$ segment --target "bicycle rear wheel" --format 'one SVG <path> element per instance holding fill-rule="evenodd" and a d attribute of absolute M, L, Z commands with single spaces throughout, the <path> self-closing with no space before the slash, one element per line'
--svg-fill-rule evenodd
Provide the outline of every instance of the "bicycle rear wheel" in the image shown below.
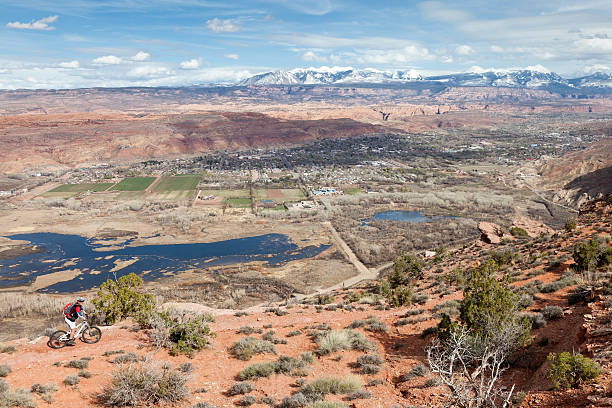
<path fill-rule="evenodd" d="M 98 327 L 92 326 L 85 329 L 82 334 L 81 337 L 84 342 L 90 344 L 97 343 L 100 339 L 102 334 L 100 329 Z"/>
<path fill-rule="evenodd" d="M 62 330 L 59 330 L 55 332 L 49 337 L 48 345 L 52 348 L 57 349 L 62 348 L 66 345 L 67 339 L 67 332 Z"/>

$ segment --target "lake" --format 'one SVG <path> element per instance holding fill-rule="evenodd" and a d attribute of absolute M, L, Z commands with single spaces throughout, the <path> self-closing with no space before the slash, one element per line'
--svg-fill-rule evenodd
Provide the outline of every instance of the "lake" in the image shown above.
<path fill-rule="evenodd" d="M 39 290 L 41 292 L 71 292 L 90 289 L 99 285 L 111 277 L 119 277 L 133 272 L 142 276 L 144 280 L 151 281 L 163 276 L 171 275 L 192 268 L 201 268 L 209 266 L 235 264 L 254 261 L 264 261 L 273 267 L 290 261 L 314 257 L 332 245 L 307 246 L 300 248 L 287 236 L 280 234 L 268 234 L 208 243 L 197 243 L 131 246 L 123 246 L 119 249 L 101 250 L 105 245 L 94 244 L 95 239 L 90 239 L 77 235 L 50 233 L 32 233 L 6 236 L 6 238 L 29 241 L 33 244 L 45 248 L 42 252 L 0 261 L 0 287 L 28 285 L 40 276 L 54 272 L 77 269 L 81 270 L 81 274 L 69 280 L 55 283 Z M 117 266 L 116 262 L 126 264 L 135 261 L 112 274 L 111 270 Z"/>

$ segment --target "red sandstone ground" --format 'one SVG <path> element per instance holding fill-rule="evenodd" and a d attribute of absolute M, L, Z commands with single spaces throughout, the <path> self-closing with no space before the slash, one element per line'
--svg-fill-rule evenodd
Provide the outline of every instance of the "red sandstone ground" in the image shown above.
<path fill-rule="evenodd" d="M 287 309 L 289 315 L 279 316 L 255 308 L 246 316 L 237 317 L 226 312 L 220 313 L 211 327 L 217 336 L 209 348 L 197 354 L 190 361 L 186 356 L 170 357 L 167 351 L 152 348 L 144 332 L 130 332 L 131 323 L 104 328 L 101 342 L 94 345 L 79 343 L 76 347 L 54 350 L 47 347 L 45 338 L 11 342 L 18 347 L 15 354 L 0 354 L 0 364 L 9 364 L 14 371 L 5 378 L 11 386 L 28 388 L 35 383 L 62 382 L 67 375 L 76 374 L 76 369 L 62 367 L 67 361 L 87 356 L 94 357 L 88 370 L 94 375 L 73 387 L 62 385 L 52 406 L 69 406 L 90 407 L 97 406 L 94 397 L 109 380 L 115 365 L 102 355 L 105 351 L 121 349 L 141 355 L 148 355 L 158 362 L 168 361 L 174 364 L 191 361 L 196 368 L 188 385 L 192 392 L 190 399 L 176 407 L 188 407 L 199 401 L 209 402 L 219 407 L 233 407 L 240 397 L 228 397 L 225 393 L 236 380 L 235 376 L 241 369 L 254 362 L 275 360 L 276 356 L 260 355 L 247 362 L 237 360 L 229 354 L 227 347 L 244 336 L 236 332 L 241 326 L 268 327 L 276 332 L 276 337 L 287 339 L 288 345 L 277 344 L 278 353 L 295 357 L 305 351 L 313 351 L 317 346 L 306 333 L 308 328 L 325 322 L 334 329 L 346 328 L 352 321 L 373 315 L 385 322 L 389 328 L 386 333 L 363 332 L 376 343 L 384 364 L 379 375 L 360 375 L 351 365 L 362 352 L 346 351 L 318 358 L 312 365 L 307 381 L 326 375 L 340 376 L 359 375 L 365 385 L 372 378 L 384 379 L 383 384 L 365 388 L 372 392 L 373 398 L 351 401 L 354 407 L 389 407 L 402 404 L 429 407 L 442 407 L 446 391 L 442 386 L 424 388 L 425 377 L 398 384 L 397 378 L 425 359 L 424 349 L 432 338 L 421 338 L 421 331 L 438 323 L 436 317 L 422 322 L 400 326 L 393 325 L 407 310 L 421 308 L 429 315 L 435 306 L 451 299 L 461 299 L 461 291 L 437 294 L 438 285 L 432 278 L 436 267 L 448 271 L 458 266 L 469 269 L 483 259 L 487 251 L 501 247 L 478 242 L 460 249 L 452 250 L 442 263 L 434 266 L 419 287 L 430 296 L 425 305 L 383 310 L 365 304 L 363 311 L 341 309 L 316 311 L 314 306 L 295 305 Z M 560 305 L 564 310 L 564 317 L 532 331 L 534 342 L 516 356 L 518 360 L 503 378 L 504 384 L 516 384 L 517 389 L 529 392 L 522 407 L 600 407 L 612 405 L 612 382 L 611 359 L 612 329 L 610 325 L 609 296 L 597 295 L 593 303 L 568 306 L 567 296 L 572 286 L 552 293 L 538 293 L 536 302 L 528 309 L 535 312 L 545 305 Z M 553 253 L 557 257 L 568 253 L 576 243 L 598 235 L 611 234 L 609 219 L 612 207 L 601 201 L 582 213 L 576 232 L 561 232 L 556 237 L 512 242 L 513 247 L 523 259 Z M 551 391 L 552 384 L 546 375 L 548 353 L 573 350 L 592 356 L 603 366 L 604 372 L 598 383 L 569 391 Z M 517 286 L 524 286 L 537 279 L 544 283 L 556 281 L 572 263 L 570 259 L 550 269 L 550 257 L 541 257 L 542 263 L 537 266 L 515 263 L 511 269 Z M 294 377 L 274 375 L 269 378 L 252 381 L 256 388 L 252 395 L 275 397 L 277 401 L 297 390 Z M 353 290 L 335 291 L 335 302 L 339 302 Z M 288 338 L 287 333 L 300 328 L 302 334 Z M 529 273 L 538 269 L 543 272 L 530 277 Z M 201 387 L 207 389 L 206 393 L 194 393 Z"/>

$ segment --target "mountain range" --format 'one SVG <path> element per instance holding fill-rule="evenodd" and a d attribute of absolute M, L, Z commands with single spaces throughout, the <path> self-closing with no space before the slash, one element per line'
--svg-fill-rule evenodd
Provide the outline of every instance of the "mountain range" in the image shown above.
<path fill-rule="evenodd" d="M 415 70 L 402 70 L 386 71 L 369 68 L 362 69 L 335 67 L 322 67 L 320 68 L 300 68 L 284 71 L 273 71 L 259 74 L 243 80 L 240 85 L 250 86 L 271 85 L 324 85 L 347 84 L 404 84 L 418 82 L 433 82 L 446 84 L 450 86 L 484 86 L 541 89 L 559 92 L 586 89 L 607 91 L 612 90 L 612 74 L 599 72 L 585 76 L 574 78 L 565 78 L 553 72 L 530 69 L 485 71 L 461 73 L 432 76 L 423 76 Z"/>

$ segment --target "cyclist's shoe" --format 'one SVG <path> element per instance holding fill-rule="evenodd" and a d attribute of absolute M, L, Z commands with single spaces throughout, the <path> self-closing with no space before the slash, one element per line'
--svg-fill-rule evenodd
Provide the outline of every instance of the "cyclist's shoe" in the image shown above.
<path fill-rule="evenodd" d="M 67 341 L 66 344 L 68 346 L 75 346 L 76 344 L 74 339 L 71 339 Z"/>

